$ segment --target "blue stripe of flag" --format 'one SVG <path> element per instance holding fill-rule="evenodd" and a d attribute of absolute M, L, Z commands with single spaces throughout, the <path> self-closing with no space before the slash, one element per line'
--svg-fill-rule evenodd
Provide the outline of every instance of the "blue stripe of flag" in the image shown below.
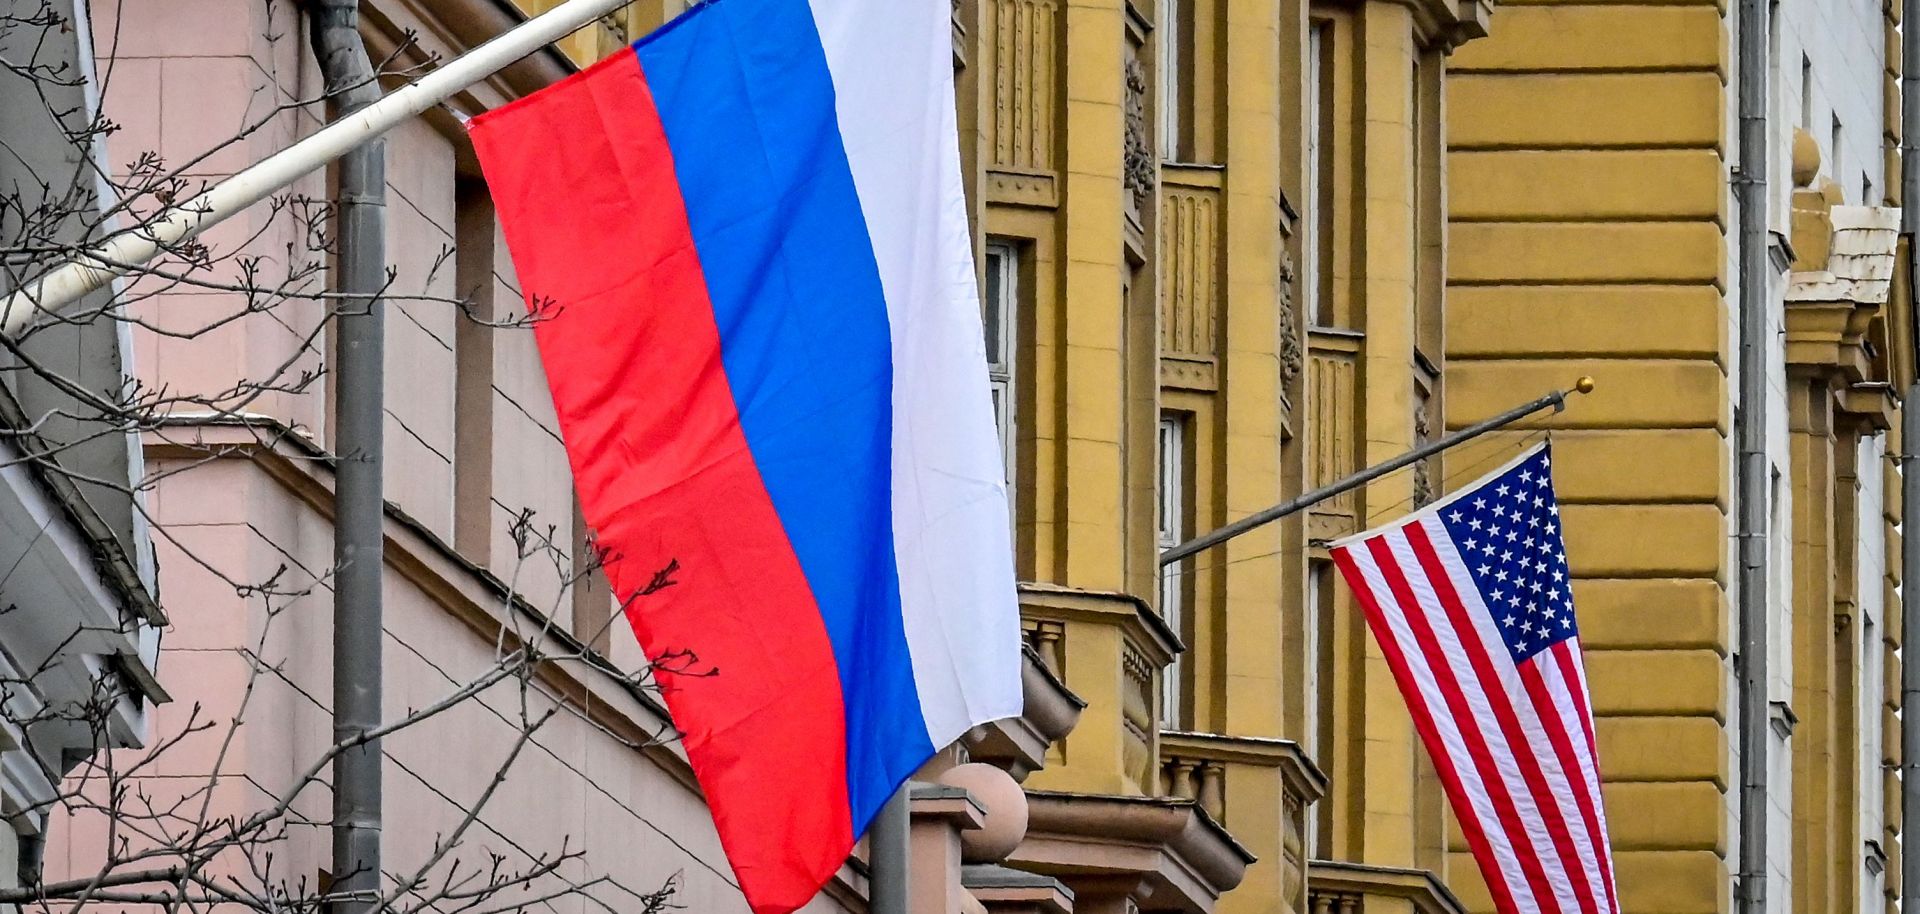
<path fill-rule="evenodd" d="M 750 449 L 821 611 L 834 649 L 847 713 L 848 785 L 854 834 L 860 834 L 897 785 L 933 752 L 919 704 L 903 628 L 891 513 L 891 341 L 878 267 L 837 123 L 831 74 L 806 0 L 711 0 L 704 9 L 634 45 L 658 105 L 721 334 L 722 357 Z"/>

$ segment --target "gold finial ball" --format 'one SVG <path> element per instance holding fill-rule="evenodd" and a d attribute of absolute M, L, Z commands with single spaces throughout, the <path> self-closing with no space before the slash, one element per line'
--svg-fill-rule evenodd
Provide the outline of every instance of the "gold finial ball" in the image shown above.
<path fill-rule="evenodd" d="M 1575 389 L 1582 394 L 1587 394 L 1592 392 L 1595 388 L 1596 384 L 1594 380 L 1591 376 L 1582 376 L 1576 382 Z"/>

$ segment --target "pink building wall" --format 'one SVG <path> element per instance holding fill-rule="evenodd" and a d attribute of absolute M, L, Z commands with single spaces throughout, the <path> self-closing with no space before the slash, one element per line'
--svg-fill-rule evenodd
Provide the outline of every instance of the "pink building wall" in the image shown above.
<path fill-rule="evenodd" d="M 530 330 L 521 327 L 474 335 L 449 304 L 403 297 L 461 295 L 451 248 L 485 259 L 496 318 L 520 309 L 509 262 L 495 232 L 461 233 L 461 185 L 475 174 L 457 119 L 439 110 L 388 136 L 388 248 L 397 299 L 387 308 L 387 498 L 418 528 L 391 517 L 385 611 L 385 696 L 389 718 L 434 702 L 493 663 L 498 632 L 538 628 L 533 617 L 510 614 L 494 583 L 505 581 L 564 630 L 575 623 L 561 568 L 518 562 L 508 529 L 523 508 L 570 550 L 574 512 L 569 478 Z M 178 734 L 194 719 L 220 724 L 182 741 L 142 784 L 161 797 L 204 787 L 234 717 L 244 719 L 227 750 L 213 812 L 245 816 L 285 790 L 330 741 L 330 473 L 313 453 L 330 445 L 327 381 L 219 406 L 274 421 L 256 430 L 190 422 L 149 439 L 149 471 L 165 477 L 152 494 L 162 600 L 172 615 L 158 672 L 176 700 L 158 710 L 154 736 Z M 578 881 L 607 875 L 638 892 L 680 879 L 675 903 L 700 912 L 744 911 L 701 801 L 671 749 L 635 750 L 624 740 L 663 725 L 657 712 L 584 663 L 568 663 L 527 697 L 536 715 L 566 689 L 574 700 L 538 734 L 489 805 L 460 856 L 482 863 L 488 851 L 516 857 L 576 849 L 586 856 L 563 874 Z M 111 139 L 110 159 L 122 167 L 147 148 L 181 164 L 264 116 L 268 125 L 192 169 L 213 180 L 282 147 L 319 122 L 312 108 L 271 113 L 275 105 L 316 96 L 320 84 L 298 5 L 288 0 L 98 0 L 94 7 L 108 113 L 125 127 Z M 512 682 L 387 741 L 385 854 L 388 870 L 407 871 L 483 792 L 512 743 L 522 695 Z M 137 327 L 136 367 L 143 383 L 211 393 L 287 365 L 318 372 L 326 363 L 325 305 L 295 300 L 185 341 Z M 244 247 L 274 272 L 316 256 L 298 219 L 259 207 L 208 235 L 216 252 Z M 187 332 L 232 317 L 245 301 L 239 292 L 177 288 L 134 306 L 134 314 L 164 331 Z M 368 6 L 369 33 L 415 28 L 430 51 L 456 54 L 443 21 L 492 0 L 385 0 Z M 98 821 L 57 822 L 47 856 L 47 879 L 97 868 L 104 841 Z M 323 824 L 290 828 L 273 875 L 294 883 L 326 867 L 329 838 Z M 475 521 L 455 508 L 462 473 L 485 473 L 485 535 L 454 545 Z M 628 670 L 642 660 L 625 623 L 614 624 L 607 653 Z M 493 382 L 483 405 L 459 395 L 461 372 L 489 369 Z M 456 100 L 467 116 L 510 96 L 497 81 Z M 482 423 L 491 461 L 456 449 L 462 423 Z M 279 588 L 312 592 L 271 602 L 235 587 L 278 576 Z M 318 822 L 328 816 L 325 788 L 308 789 L 298 809 Z M 325 174 L 303 180 L 296 193 L 324 196 Z M 618 910 L 633 909 L 612 886 L 594 892 Z M 574 898 L 546 906 L 563 912 L 595 909 Z M 294 439 L 275 441 L 274 425 L 294 429 Z M 842 909 L 824 895 L 811 910 Z"/>

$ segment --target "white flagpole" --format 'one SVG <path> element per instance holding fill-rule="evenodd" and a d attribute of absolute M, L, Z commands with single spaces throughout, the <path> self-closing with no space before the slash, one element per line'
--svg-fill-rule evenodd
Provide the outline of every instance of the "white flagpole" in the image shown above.
<path fill-rule="evenodd" d="M 0 333 L 16 337 L 37 315 L 55 313 L 117 277 L 131 272 L 168 247 L 192 237 L 277 192 L 357 146 L 379 136 L 520 59 L 626 5 L 632 0 L 567 0 L 555 8 L 504 33 L 372 104 L 331 124 L 291 146 L 251 166 L 185 202 L 166 210 L 150 223 L 117 234 L 9 295 L 0 311 Z"/>

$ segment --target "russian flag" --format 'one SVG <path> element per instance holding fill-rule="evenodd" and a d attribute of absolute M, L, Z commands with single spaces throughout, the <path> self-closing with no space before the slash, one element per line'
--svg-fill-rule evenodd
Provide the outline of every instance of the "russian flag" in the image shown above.
<path fill-rule="evenodd" d="M 880 807 L 920 764 L 975 725 L 1021 713 L 1019 633 L 1004 475 L 990 403 L 971 239 L 959 168 L 948 0 L 707 0 L 631 47 L 554 86 L 474 119 L 469 127 L 527 300 L 585 516 L 607 554 L 614 592 L 632 596 L 668 561 L 679 563 L 674 586 L 628 604 L 637 639 L 655 661 L 691 651 L 662 674 L 665 695 L 748 903 L 761 914 L 804 906 L 836 871 Z"/>

